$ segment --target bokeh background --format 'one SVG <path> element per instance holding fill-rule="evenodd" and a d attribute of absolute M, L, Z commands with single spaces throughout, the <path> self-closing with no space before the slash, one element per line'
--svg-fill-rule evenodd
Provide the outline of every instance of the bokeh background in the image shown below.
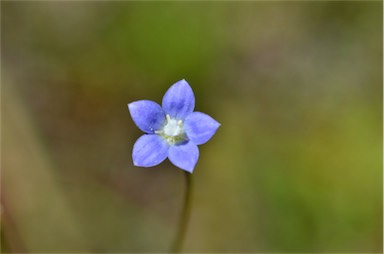
<path fill-rule="evenodd" d="M 154 168 L 137 168 L 132 165 L 132 146 L 141 133 L 130 118 L 126 104 L 135 100 L 148 99 L 160 102 L 165 91 L 176 81 L 185 78 L 193 87 L 196 97 L 196 110 L 208 113 L 222 124 L 214 138 L 207 144 L 200 146 L 200 159 L 193 175 L 194 187 L 191 218 L 184 247 L 184 252 L 382 252 L 382 181 L 382 67 L 382 2 L 102 2 L 45 2 L 1 1 L 1 57 L 2 63 L 1 108 L 2 154 L 1 167 L 1 252 L 111 252 L 118 253 L 141 252 L 167 252 L 174 238 L 185 191 L 184 173 L 167 161 Z"/>

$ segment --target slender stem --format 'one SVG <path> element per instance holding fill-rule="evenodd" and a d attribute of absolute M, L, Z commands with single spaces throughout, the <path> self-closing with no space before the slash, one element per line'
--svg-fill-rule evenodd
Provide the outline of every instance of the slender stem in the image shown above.
<path fill-rule="evenodd" d="M 189 172 L 184 171 L 186 183 L 185 190 L 184 202 L 183 206 L 179 220 L 178 229 L 173 246 L 172 247 L 172 253 L 180 253 L 182 249 L 185 238 L 186 233 L 191 210 L 191 195 L 193 187 L 192 184 L 192 176 Z"/>

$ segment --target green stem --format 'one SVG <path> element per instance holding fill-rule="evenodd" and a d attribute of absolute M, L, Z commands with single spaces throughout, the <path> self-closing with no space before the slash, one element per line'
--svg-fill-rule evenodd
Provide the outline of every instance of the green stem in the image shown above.
<path fill-rule="evenodd" d="M 178 229 L 173 246 L 172 247 L 172 253 L 180 253 L 182 249 L 185 238 L 186 233 L 191 210 L 191 195 L 193 187 L 192 184 L 192 175 L 186 171 L 184 172 L 185 176 L 186 184 L 185 191 L 184 202 L 183 206 L 179 220 L 178 227 Z"/>

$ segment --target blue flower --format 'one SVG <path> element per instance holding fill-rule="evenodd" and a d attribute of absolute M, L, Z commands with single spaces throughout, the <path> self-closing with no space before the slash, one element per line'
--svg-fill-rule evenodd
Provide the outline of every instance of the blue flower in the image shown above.
<path fill-rule="evenodd" d="M 142 167 L 150 167 L 158 165 L 168 157 L 171 162 L 176 166 L 188 172 L 192 173 L 199 157 L 199 150 L 197 146 L 205 143 L 213 136 L 220 125 L 218 122 L 208 115 L 200 112 L 194 112 L 195 102 L 194 94 L 189 84 L 183 79 L 172 85 L 165 94 L 162 101 L 162 107 L 153 101 L 147 100 L 138 100 L 127 105 L 132 118 L 139 129 L 146 133 L 139 138 L 134 144 L 132 155 L 134 165 Z"/>

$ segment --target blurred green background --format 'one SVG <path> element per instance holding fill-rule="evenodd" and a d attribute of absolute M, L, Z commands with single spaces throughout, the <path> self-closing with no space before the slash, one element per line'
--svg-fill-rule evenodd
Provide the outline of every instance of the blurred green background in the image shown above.
<path fill-rule="evenodd" d="M 382 252 L 382 181 L 382 67 L 382 2 L 49 2 L 17 2 L 1 1 L 1 40 L 2 76 L 1 99 L 2 159 L 1 200 L 2 252 L 167 252 L 175 236 L 184 190 L 183 172 L 167 161 L 154 168 L 137 168 L 132 165 L 132 146 L 141 133 L 130 118 L 126 104 L 135 100 L 148 99 L 160 102 L 165 91 L 176 81 L 185 78 L 193 87 L 196 98 L 196 110 L 210 114 L 222 124 L 214 138 L 207 144 L 200 146 L 200 158 L 193 176 L 195 185 L 190 223 L 184 248 L 188 252 Z"/>

